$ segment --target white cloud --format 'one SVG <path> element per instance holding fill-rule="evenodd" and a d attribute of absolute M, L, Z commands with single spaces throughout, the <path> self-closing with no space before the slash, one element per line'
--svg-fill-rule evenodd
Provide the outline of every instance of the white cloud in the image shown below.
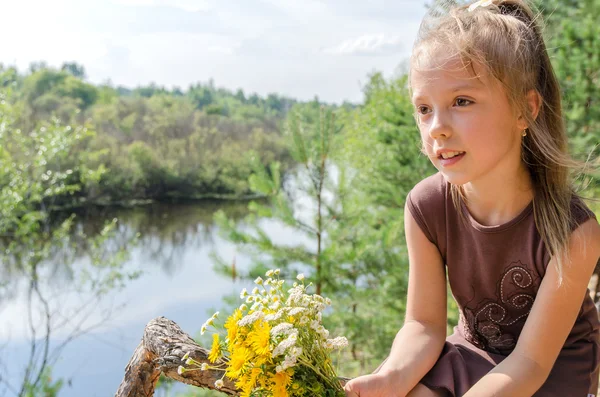
<path fill-rule="evenodd" d="M 189 12 L 208 11 L 215 8 L 211 2 L 206 0 L 113 0 L 113 3 L 124 5 L 137 6 L 147 6 L 151 7 L 162 6 L 168 6 L 181 9 Z"/>
<path fill-rule="evenodd" d="M 109 79 L 115 84 L 131 87 L 152 82 L 162 85 L 186 87 L 199 81 L 214 79 L 217 85 L 234 90 L 239 88 L 262 95 L 274 91 L 306 101 L 317 95 L 324 101 L 339 102 L 346 100 L 359 101 L 362 96 L 360 84 L 374 70 L 390 73 L 408 56 L 422 16 L 426 10 L 423 4 L 426 0 L 400 0 L 390 3 L 385 0 L 273 0 L 90 0 L 83 2 L 76 0 L 31 0 L 39 12 L 31 15 L 30 7 L 17 2 L 6 3 L 11 17 L 0 25 L 0 35 L 16 38 L 0 43 L 0 62 L 17 65 L 23 71 L 31 61 L 44 60 L 54 67 L 66 61 L 75 61 L 84 65 L 91 82 L 100 83 Z"/>
<path fill-rule="evenodd" d="M 302 1 L 292 0 L 263 0 L 263 4 L 269 4 L 284 12 L 288 17 L 292 17 L 294 19 L 317 18 L 322 18 L 331 16 L 331 12 L 328 8 L 327 4 L 317 0 L 306 0 Z"/>
<path fill-rule="evenodd" d="M 384 34 L 379 34 L 375 35 L 366 35 L 353 39 L 347 40 L 336 46 L 325 48 L 324 47 L 323 52 L 337 55 L 395 55 L 403 50 L 403 44 L 404 40 L 399 36 L 394 36 L 388 37 Z"/>
<path fill-rule="evenodd" d="M 208 51 L 215 52 L 228 55 L 232 55 L 234 53 L 234 49 L 232 47 L 228 47 L 222 46 L 212 45 L 214 46 L 209 46 L 207 49 Z"/>

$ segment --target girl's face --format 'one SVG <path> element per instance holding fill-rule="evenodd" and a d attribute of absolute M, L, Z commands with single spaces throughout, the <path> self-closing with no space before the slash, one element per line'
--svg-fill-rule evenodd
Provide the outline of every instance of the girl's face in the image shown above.
<path fill-rule="evenodd" d="M 492 178 L 498 181 L 517 175 L 524 165 L 521 160 L 521 143 L 523 129 L 527 127 L 514 113 L 509 105 L 508 99 L 497 80 L 481 73 L 480 79 L 473 76 L 471 68 L 465 68 L 459 59 L 454 59 L 437 68 L 431 64 L 423 65 L 422 70 L 411 72 L 412 100 L 417 116 L 417 121 L 425 151 L 435 167 L 453 184 L 462 185 Z M 479 73 L 482 69 L 475 63 L 475 71 Z"/>

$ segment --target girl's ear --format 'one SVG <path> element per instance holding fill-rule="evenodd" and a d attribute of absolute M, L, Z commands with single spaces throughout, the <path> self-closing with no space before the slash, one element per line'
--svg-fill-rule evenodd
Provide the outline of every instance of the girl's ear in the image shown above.
<path fill-rule="evenodd" d="M 542 103 L 542 99 L 540 95 L 536 89 L 530 89 L 527 94 L 527 101 L 528 107 L 534 120 L 537 119 Z M 520 114 L 519 119 L 520 125 L 518 126 L 522 129 L 528 128 L 527 122 L 524 117 Z"/>
<path fill-rule="evenodd" d="M 539 94 L 537 90 L 533 89 L 528 92 L 527 96 L 527 100 L 529 108 L 534 119 L 537 119 L 537 117 L 539 113 L 541 107 L 542 101 L 541 95 Z"/>

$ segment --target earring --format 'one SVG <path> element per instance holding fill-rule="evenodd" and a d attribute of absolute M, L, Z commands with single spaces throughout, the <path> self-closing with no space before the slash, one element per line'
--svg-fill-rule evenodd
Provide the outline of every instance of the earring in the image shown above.
<path fill-rule="evenodd" d="M 522 135 L 524 138 L 527 134 L 527 128 L 523 130 Z"/>

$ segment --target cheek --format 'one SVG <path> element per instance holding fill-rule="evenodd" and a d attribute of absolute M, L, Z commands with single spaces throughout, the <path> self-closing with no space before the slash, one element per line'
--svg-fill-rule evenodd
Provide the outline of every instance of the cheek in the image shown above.
<path fill-rule="evenodd" d="M 463 135 L 463 144 L 464 150 L 469 152 L 477 161 L 486 162 L 493 162 L 504 156 L 511 146 L 511 143 L 509 142 L 508 131 L 504 131 L 498 128 L 488 127 L 489 128 L 479 131 L 469 131 L 469 134 Z"/>
<path fill-rule="evenodd" d="M 433 155 L 433 140 L 431 137 L 422 134 L 421 137 L 421 152 L 429 156 Z"/>
<path fill-rule="evenodd" d="M 489 111 L 487 111 L 475 118 L 467 125 L 465 125 L 465 135 L 468 135 L 468 143 L 472 142 L 478 145 L 486 144 L 489 145 L 502 145 L 510 139 L 510 135 L 513 128 L 509 121 L 510 116 L 501 111 L 496 113 Z"/>

